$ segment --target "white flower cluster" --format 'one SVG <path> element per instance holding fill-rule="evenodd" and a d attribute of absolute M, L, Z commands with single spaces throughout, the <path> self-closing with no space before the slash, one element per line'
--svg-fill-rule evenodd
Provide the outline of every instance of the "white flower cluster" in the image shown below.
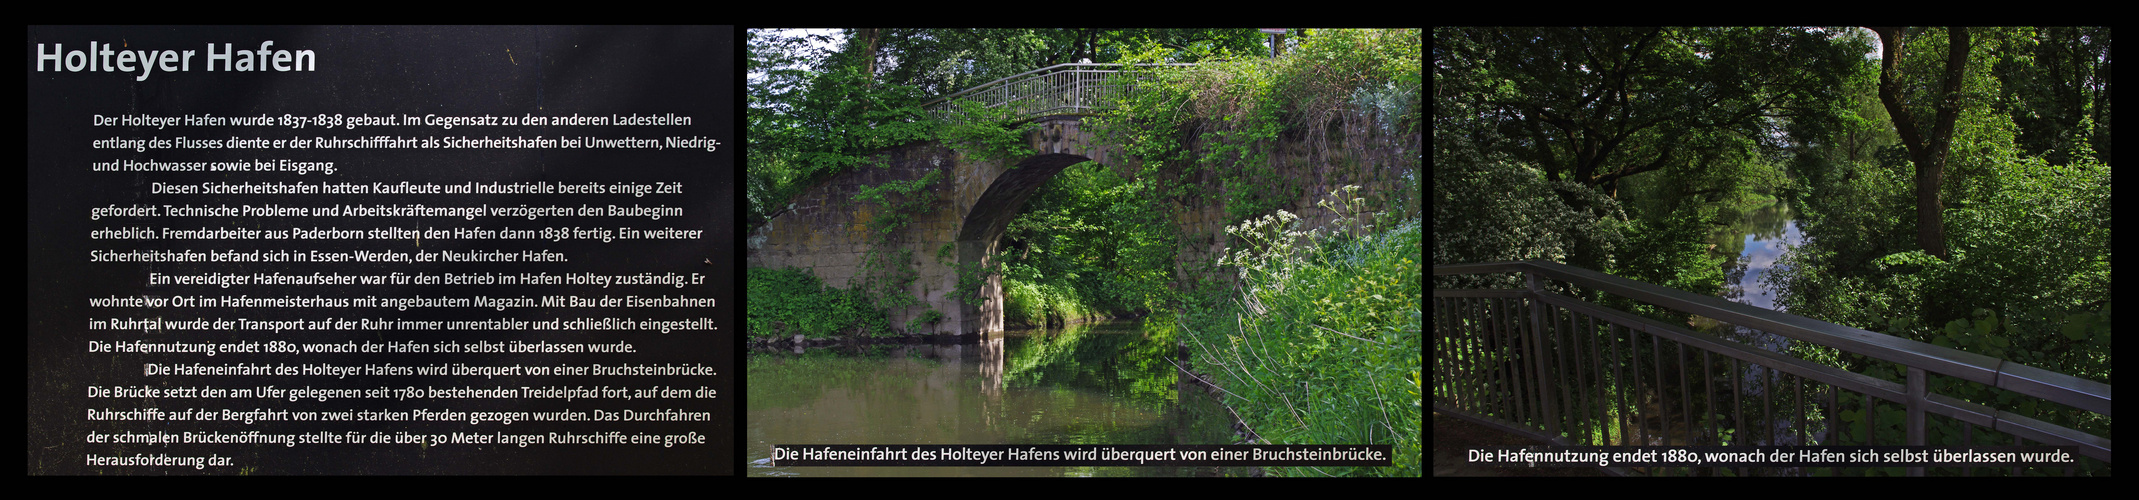
<path fill-rule="evenodd" d="M 1272 214 L 1225 227 L 1226 233 L 1239 237 L 1246 242 L 1245 248 L 1230 250 L 1220 257 L 1219 264 L 1239 267 L 1238 279 L 1251 290 L 1246 295 L 1248 303 L 1254 304 L 1260 291 L 1266 288 L 1273 292 L 1281 292 L 1293 270 L 1320 241 L 1331 236 L 1348 235 L 1354 238 L 1368 238 L 1373 219 L 1381 214 L 1364 212 L 1365 199 L 1346 196 L 1357 192 L 1360 186 L 1350 185 L 1331 192 L 1319 205 L 1337 214 L 1325 232 L 1323 227 L 1304 231 L 1298 229 L 1300 216 L 1281 209 Z"/>

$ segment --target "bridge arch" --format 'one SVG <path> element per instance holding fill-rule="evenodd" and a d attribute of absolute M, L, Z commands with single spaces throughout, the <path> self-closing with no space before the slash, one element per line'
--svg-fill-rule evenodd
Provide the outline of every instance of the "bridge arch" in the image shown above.
<path fill-rule="evenodd" d="M 961 300 L 959 333 L 985 333 L 1004 331 L 1004 295 L 999 273 L 981 273 L 998 265 L 992 260 L 1009 223 L 1020 213 L 1027 199 L 1066 167 L 1093 160 L 1086 155 L 1067 153 L 1044 153 L 1021 160 L 996 177 L 970 206 L 963 209 L 965 214 L 956 237 L 957 261 L 961 282 L 977 281 L 978 289 L 970 291 L 980 300 Z"/>

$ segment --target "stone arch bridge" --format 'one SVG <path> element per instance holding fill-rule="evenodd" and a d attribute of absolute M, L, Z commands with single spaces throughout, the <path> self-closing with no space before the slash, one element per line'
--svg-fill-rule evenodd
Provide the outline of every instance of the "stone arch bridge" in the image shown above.
<path fill-rule="evenodd" d="M 1036 155 L 998 160 L 978 160 L 942 143 L 920 142 L 879 151 L 882 168 L 863 167 L 828 178 L 798 195 L 787 210 L 753 231 L 747 239 L 749 267 L 806 268 L 830 286 L 846 288 L 858 285 L 868 272 L 863 257 L 883 240 L 906 252 L 917 276 L 905 290 L 922 304 L 889 312 L 895 329 L 934 310 L 943 317 L 916 333 L 993 334 L 1004 330 L 1003 291 L 1000 277 L 973 272 L 991 267 L 1001 237 L 1030 196 L 1066 167 L 1091 160 L 1130 177 L 1140 172 L 1143 163 L 1089 128 L 1085 122 L 1110 93 L 1131 90 L 1104 84 L 1116 65 L 1066 64 L 1036 70 L 948 96 L 939 103 L 963 96 L 994 106 L 1010 106 L 1037 123 L 1025 139 Z M 1315 206 L 1321 195 L 1343 185 L 1365 185 L 1380 193 L 1409 191 L 1408 207 L 1419 207 L 1419 195 L 1405 176 L 1419 176 L 1421 135 L 1394 137 L 1376 133 L 1369 119 L 1361 130 L 1348 130 L 1329 144 L 1289 136 L 1269 145 L 1276 172 L 1300 181 L 1302 195 L 1287 208 L 1308 221 L 1327 221 L 1331 216 Z M 867 224 L 883 207 L 854 200 L 863 187 L 920 179 L 937 172 L 937 199 L 890 238 L 878 239 Z M 1227 242 L 1225 196 L 1202 196 L 1203 202 L 1171 207 L 1182 236 L 1176 264 L 1192 264 L 1221 256 Z M 978 300 L 961 300 L 961 268 L 965 270 L 968 287 Z"/>

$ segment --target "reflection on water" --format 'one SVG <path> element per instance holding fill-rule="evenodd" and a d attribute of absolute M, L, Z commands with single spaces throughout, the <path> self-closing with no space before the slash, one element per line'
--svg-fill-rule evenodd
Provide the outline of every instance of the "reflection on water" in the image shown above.
<path fill-rule="evenodd" d="M 1793 211 L 1787 203 L 1777 203 L 1748 212 L 1741 219 L 1712 233 L 1709 242 L 1717 244 L 1712 251 L 1716 256 L 1730 258 L 1724 298 L 1734 301 L 1777 311 L 1786 310 L 1775 303 L 1775 296 L 1762 279 L 1783 254 L 1804 241 Z M 1782 336 L 1741 326 L 1724 324 L 1709 318 L 1696 316 L 1691 323 L 1696 329 L 1778 353 L 1787 352 L 1791 341 Z M 1765 391 L 1759 381 L 1774 376 L 1779 384 L 1782 374 L 1767 368 L 1747 365 L 1739 373 L 1745 385 L 1739 394 L 1750 399 L 1762 396 Z M 1789 418 L 1773 423 L 1773 445 L 1799 445 L 1795 422 Z M 1824 422 L 1811 422 L 1809 431 L 1817 435 L 1823 432 Z M 1751 438 L 1763 442 L 1771 441 L 1766 435 Z M 1778 396 L 1789 397 L 1784 391 L 1778 390 Z"/>
<path fill-rule="evenodd" d="M 1211 472 L 1181 468 L 1033 467 L 772 467 L 769 458 L 773 444 L 1231 444 L 1233 436 L 1224 410 L 1199 390 L 1177 384 L 1173 342 L 1148 336 L 1131 321 L 1073 326 L 1065 329 L 1018 331 L 975 345 L 905 345 L 839 349 L 812 349 L 801 355 L 755 352 L 747 362 L 747 457 L 751 476 L 1082 476 L 1193 475 Z"/>
<path fill-rule="evenodd" d="M 1720 227 L 1711 233 L 1709 242 L 1715 244 L 1711 255 L 1728 259 L 1732 268 L 1725 295 L 1736 301 L 1772 310 L 1783 310 L 1774 303 L 1775 297 L 1760 279 L 1787 250 L 1802 243 L 1802 235 L 1795 221 L 1795 213 L 1786 202 L 1756 209 L 1730 225 Z"/>

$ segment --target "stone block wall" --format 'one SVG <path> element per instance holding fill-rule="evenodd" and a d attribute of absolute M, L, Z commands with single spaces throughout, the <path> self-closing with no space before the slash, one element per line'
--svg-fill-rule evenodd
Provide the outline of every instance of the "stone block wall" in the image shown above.
<path fill-rule="evenodd" d="M 864 258 L 882 241 L 868 226 L 884 207 L 854 200 L 864 186 L 921 179 L 931 171 L 940 172 L 938 200 L 920 213 L 883 249 L 888 254 L 906 251 L 909 263 L 921 277 L 908 287 L 910 293 L 930 304 L 945 302 L 956 283 L 952 265 L 943 263 L 936 256 L 955 235 L 962 218 L 956 197 L 939 188 L 961 184 L 957 167 L 960 158 L 954 151 L 931 142 L 886 150 L 880 157 L 883 167 L 863 167 L 827 180 L 795 197 L 793 208 L 768 222 L 748 239 L 748 266 L 775 268 L 793 267 L 809 270 L 830 286 L 849 289 L 861 284 L 865 272 Z M 903 328 L 907 320 L 926 313 L 925 307 L 911 307 L 891 313 L 892 325 Z M 948 316 L 956 312 L 939 310 Z M 942 277 L 952 277 L 947 284 Z"/>
<path fill-rule="evenodd" d="M 1368 211 L 1387 212 L 1390 220 L 1421 217 L 1423 204 L 1422 186 L 1423 136 L 1419 134 L 1392 135 L 1377 127 L 1368 115 L 1339 116 L 1319 134 L 1291 131 L 1267 147 L 1268 157 L 1275 161 L 1274 175 L 1299 188 L 1297 196 L 1279 208 L 1299 216 L 1298 229 L 1307 230 L 1328 225 L 1338 214 L 1319 205 L 1331 192 L 1348 185 L 1361 186 L 1357 197 L 1365 198 Z M 1231 242 L 1224 228 L 1232 221 L 1225 201 L 1230 198 L 1216 179 L 1188 179 L 1211 187 L 1209 194 L 1196 201 L 1195 206 L 1175 206 L 1175 222 L 1182 232 L 1181 252 L 1176 258 L 1178 280 L 1189 278 L 1186 273 L 1205 268 L 1224 254 Z M 1220 279 L 1236 279 L 1226 273 L 1217 273 Z"/>

